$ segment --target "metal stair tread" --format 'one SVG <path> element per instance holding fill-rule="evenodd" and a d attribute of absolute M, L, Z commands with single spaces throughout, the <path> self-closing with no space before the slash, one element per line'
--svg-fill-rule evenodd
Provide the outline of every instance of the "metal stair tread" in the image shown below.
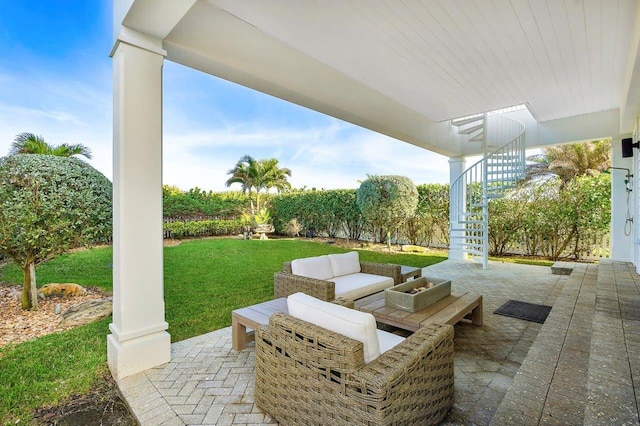
<path fill-rule="evenodd" d="M 455 119 L 451 120 L 452 125 L 457 127 L 462 126 L 478 121 L 483 120 L 483 115 L 474 115 L 476 116 L 465 117 L 467 118 Z"/>
<path fill-rule="evenodd" d="M 466 128 L 458 130 L 458 133 L 463 134 L 470 134 L 483 129 L 484 124 L 482 123 Z"/>

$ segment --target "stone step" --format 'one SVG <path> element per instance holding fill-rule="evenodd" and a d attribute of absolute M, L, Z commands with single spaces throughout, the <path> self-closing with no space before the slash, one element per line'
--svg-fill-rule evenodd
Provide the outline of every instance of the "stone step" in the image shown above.
<path fill-rule="evenodd" d="M 575 263 L 571 262 L 561 261 L 557 261 L 551 266 L 551 270 L 552 274 L 557 275 L 570 275 L 574 268 L 575 264 Z"/>
<path fill-rule="evenodd" d="M 527 424 L 639 424 L 640 396 L 633 392 L 640 384 L 640 278 L 631 264 L 603 260 L 599 265 L 576 263 L 559 267 L 572 269 L 572 273 L 564 278 L 563 288 L 506 394 L 491 421 L 491 425 Z"/>

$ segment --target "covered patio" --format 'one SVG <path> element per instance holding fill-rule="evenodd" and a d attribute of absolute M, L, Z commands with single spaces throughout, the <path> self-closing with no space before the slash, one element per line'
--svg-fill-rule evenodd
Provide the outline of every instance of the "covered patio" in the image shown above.
<path fill-rule="evenodd" d="M 483 293 L 485 314 L 483 327 L 462 323 L 455 325 L 455 403 L 443 424 L 513 425 L 560 424 L 637 424 L 639 420 L 640 392 L 640 277 L 629 263 L 604 261 L 599 264 L 574 264 L 571 275 L 553 275 L 547 267 L 492 262 L 489 269 L 483 271 L 478 263 L 449 260 L 424 269 L 424 275 L 451 277 L 454 290 L 469 290 Z M 134 414 L 143 425 L 229 425 L 272 424 L 277 423 L 254 406 L 253 397 L 255 359 L 253 345 L 239 352 L 231 350 L 231 328 L 226 328 L 171 345 L 172 359 L 169 363 L 123 379 L 118 383 Z M 553 307 L 544 325 L 491 313 L 509 299 L 549 305 Z"/>
<path fill-rule="evenodd" d="M 466 172 L 468 156 L 486 156 L 501 147 L 487 135 L 489 113 L 520 122 L 520 157 L 525 149 L 611 137 L 613 165 L 629 173 L 612 175 L 612 263 L 577 266 L 569 277 L 555 275 L 535 267 L 490 263 L 488 270 L 465 260 L 464 243 L 450 248 L 448 262 L 433 266 L 433 272 L 450 275 L 455 285 L 484 295 L 486 325 L 477 329 L 456 325 L 456 403 L 447 420 L 452 423 L 638 423 L 639 325 L 638 271 L 640 267 L 637 149 L 630 158 L 621 156 L 621 140 L 639 141 L 640 127 L 640 7 L 637 0 L 535 2 L 520 0 L 317 2 L 282 0 L 262 2 L 215 0 L 115 0 L 112 58 L 114 69 L 114 253 L 113 320 L 107 340 L 108 366 L 138 417 L 146 424 L 269 423 L 269 419 L 254 409 L 252 399 L 252 350 L 231 352 L 229 329 L 171 345 L 165 315 L 163 288 L 162 201 L 162 66 L 166 59 L 315 110 L 449 157 L 451 184 Z M 544 326 L 489 314 L 509 298 L 554 306 Z M 485 118 L 479 132 L 462 124 L 471 116 Z M 627 209 L 635 219 L 630 233 L 626 233 Z M 469 234 L 451 227 L 450 237 Z"/>

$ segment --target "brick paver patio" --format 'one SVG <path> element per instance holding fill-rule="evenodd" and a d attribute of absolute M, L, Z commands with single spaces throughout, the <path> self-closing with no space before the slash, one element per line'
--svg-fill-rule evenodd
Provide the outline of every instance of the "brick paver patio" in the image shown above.
<path fill-rule="evenodd" d="M 448 261 L 424 269 L 424 275 L 446 277 L 452 280 L 452 290 L 467 290 L 482 294 L 484 299 L 484 324 L 481 328 L 461 322 L 455 326 L 455 404 L 443 424 L 513 425 L 564 424 L 639 424 L 640 384 L 640 279 L 630 264 L 603 262 L 599 265 L 573 264 L 572 275 L 552 275 L 550 268 L 494 262 L 484 271 L 477 263 Z M 230 327 L 172 344 L 172 362 L 122 380 L 119 385 L 134 414 L 142 425 L 253 425 L 277 423 L 253 404 L 253 382 L 254 355 L 253 344 L 241 352 L 232 351 Z M 509 299 L 554 306 L 544 325 L 491 313 Z"/>

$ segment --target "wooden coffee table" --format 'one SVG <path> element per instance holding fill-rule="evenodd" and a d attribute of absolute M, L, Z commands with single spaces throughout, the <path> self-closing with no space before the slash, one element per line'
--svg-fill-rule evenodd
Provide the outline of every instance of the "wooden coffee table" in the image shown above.
<path fill-rule="evenodd" d="M 376 320 L 380 323 L 411 331 L 416 331 L 421 327 L 429 324 L 442 323 L 453 325 L 466 317 L 475 325 L 482 325 L 483 321 L 482 302 L 482 296 L 474 293 L 454 293 L 427 307 L 417 312 L 411 312 L 386 306 L 384 292 L 385 291 L 355 301 L 355 309 L 373 314 Z"/>
<path fill-rule="evenodd" d="M 280 298 L 232 311 L 232 346 L 234 350 L 239 351 L 245 348 L 248 342 L 254 340 L 254 335 L 253 330 L 262 325 L 268 325 L 270 316 L 279 312 L 288 313 L 286 298 Z M 247 328 L 251 329 L 248 332 Z"/>

